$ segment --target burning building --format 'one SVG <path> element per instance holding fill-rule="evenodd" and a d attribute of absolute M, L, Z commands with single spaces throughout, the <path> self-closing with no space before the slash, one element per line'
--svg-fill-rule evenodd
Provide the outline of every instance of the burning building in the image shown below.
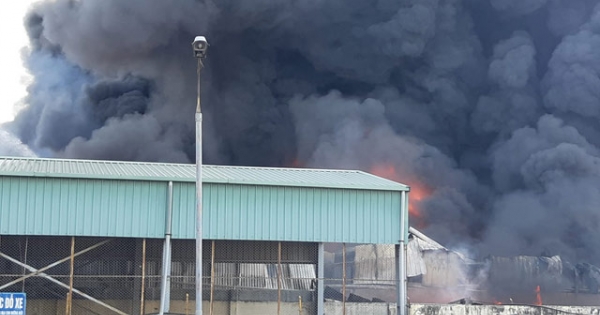
<path fill-rule="evenodd" d="M 480 264 L 487 274 L 485 282 L 481 287 L 486 289 L 481 297 L 486 300 L 491 300 L 501 303 L 512 303 L 534 304 L 571 305 L 585 305 L 598 306 L 600 296 L 598 290 L 600 283 L 600 269 L 596 266 L 585 263 L 572 263 L 565 261 L 559 256 L 526 256 L 504 257 L 491 256 L 484 259 Z"/>
<path fill-rule="evenodd" d="M 565 261 L 559 256 L 514 256 L 510 257 L 492 256 L 476 259 L 459 252 L 448 249 L 411 226 L 409 233 L 409 240 L 407 248 L 408 295 L 411 303 L 454 303 L 497 304 L 563 305 L 598 306 L 600 297 L 598 289 L 600 285 L 600 268 L 586 263 L 575 264 Z M 350 292 L 359 296 L 370 297 L 376 295 L 382 299 L 392 300 L 393 296 L 386 296 L 379 293 L 379 286 L 391 286 L 395 277 L 394 253 L 392 245 L 370 245 L 354 245 L 350 250 L 348 268 L 350 276 L 353 280 Z M 342 274 L 339 265 L 337 275 Z"/>
<path fill-rule="evenodd" d="M 258 1 L 165 1 L 61 0 L 36 3 L 25 20 L 31 44 L 24 52 L 24 63 L 33 76 L 15 121 L 1 127 L 0 153 L 54 157 L 171 162 L 191 162 L 194 152 L 195 61 L 189 46 L 195 35 L 206 35 L 212 45 L 203 74 L 204 132 L 204 160 L 211 164 L 268 166 L 301 165 L 317 168 L 360 169 L 388 175 L 412 186 L 412 225 L 450 248 L 465 247 L 477 257 L 540 257 L 542 267 L 551 257 L 560 256 L 564 272 L 575 275 L 576 291 L 594 290 L 595 266 L 600 264 L 598 228 L 600 221 L 600 128 L 599 63 L 595 52 L 600 50 L 600 0 L 492 0 Z M 492 270 L 503 264 L 493 259 L 487 264 Z M 566 261 L 575 262 L 573 268 L 564 266 Z"/>

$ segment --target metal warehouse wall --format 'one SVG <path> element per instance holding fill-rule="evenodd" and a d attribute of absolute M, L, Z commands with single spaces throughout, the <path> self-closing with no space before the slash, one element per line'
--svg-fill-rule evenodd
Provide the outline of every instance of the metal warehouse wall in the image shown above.
<path fill-rule="evenodd" d="M 396 244 L 400 237 L 401 191 L 294 187 L 216 183 L 205 183 L 203 187 L 204 223 L 204 239 L 244 240 L 373 243 Z M 59 235 L 152 238 L 164 238 L 169 186 L 167 181 L 143 181 L 0 176 L 0 235 Z M 173 182 L 173 238 L 193 239 L 195 235 L 195 186 L 193 182 Z"/>
<path fill-rule="evenodd" d="M 207 239 L 269 240 L 323 242 L 376 243 L 394 244 L 398 242 L 400 233 L 400 215 L 401 193 L 394 191 L 381 191 L 315 188 L 221 184 L 204 184 L 204 232 Z M 174 203 L 173 238 L 194 239 L 194 222 L 189 219 L 194 217 L 195 187 L 193 183 L 177 183 L 174 188 L 175 194 Z"/>
<path fill-rule="evenodd" d="M 127 237 L 163 238 L 165 229 L 165 211 L 167 203 L 167 183 L 157 182 L 100 180 L 32 177 L 0 177 L 0 235 L 49 235 Z"/>

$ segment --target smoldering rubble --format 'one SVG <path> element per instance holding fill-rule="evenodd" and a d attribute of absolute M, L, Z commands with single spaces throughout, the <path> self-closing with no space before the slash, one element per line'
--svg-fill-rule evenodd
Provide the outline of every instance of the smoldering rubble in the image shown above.
<path fill-rule="evenodd" d="M 411 303 L 478 304 L 501 304 L 588 305 L 597 305 L 600 291 L 600 268 L 589 263 L 564 260 L 561 256 L 535 256 L 521 255 L 508 257 L 491 255 L 474 260 L 463 252 L 449 249 L 410 226 L 406 255 L 407 288 Z M 345 255 L 339 249 L 331 253 L 325 251 L 331 265 L 326 265 L 325 273 L 329 278 L 341 277 L 344 267 L 340 261 L 346 257 L 353 293 L 348 299 L 360 297 L 366 300 L 381 299 L 391 302 L 395 301 L 394 289 L 390 294 L 381 293 L 381 287 L 393 287 L 397 267 L 395 257 L 395 245 L 367 244 L 347 246 Z M 341 299 L 341 293 L 337 292 L 329 298 Z"/>
<path fill-rule="evenodd" d="M 220 164 L 354 168 L 368 170 L 380 164 L 392 166 L 406 183 L 424 185 L 430 194 L 417 202 L 424 222 L 423 231 L 447 246 L 469 247 L 476 255 L 559 255 L 573 261 L 600 261 L 598 227 L 600 216 L 600 164 L 599 159 L 600 75 L 600 0 L 512 0 L 227 1 L 82 1 L 61 0 L 36 4 L 24 21 L 31 43 L 23 59 L 34 78 L 17 119 L 4 127 L 30 150 L 42 156 L 176 162 L 192 162 L 194 151 L 194 119 L 196 68 L 190 45 L 194 35 L 206 35 L 211 45 L 202 78 L 205 162 Z M 23 155 L 27 150 L 8 151 Z"/>

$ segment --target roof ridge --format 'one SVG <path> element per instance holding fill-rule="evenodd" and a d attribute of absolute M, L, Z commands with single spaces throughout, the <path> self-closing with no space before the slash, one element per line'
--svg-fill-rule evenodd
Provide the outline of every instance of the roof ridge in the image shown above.
<path fill-rule="evenodd" d="M 53 158 L 33 157 L 22 157 L 0 156 L 0 161 L 5 160 L 41 161 L 62 162 L 84 163 L 105 164 L 116 164 L 145 165 L 162 165 L 188 167 L 195 167 L 196 163 L 166 162 L 129 161 L 117 160 L 78 159 Z M 309 171 L 313 172 L 317 171 L 328 172 L 351 173 L 364 173 L 363 171 L 352 169 L 335 169 L 313 168 L 291 167 L 256 166 L 240 165 L 207 164 L 206 164 L 203 164 L 204 167 L 231 168 L 254 169 L 267 169 L 280 170 L 303 171 Z"/>
<path fill-rule="evenodd" d="M 50 177 L 100 179 L 129 180 L 164 181 L 195 182 L 195 164 L 147 162 L 103 160 L 63 159 L 19 157 L 0 157 L 0 176 L 41 177 Z M 409 190 L 408 186 L 357 170 L 268 167 L 224 165 L 203 165 L 203 181 L 209 183 L 243 184 L 249 185 L 286 186 L 324 188 L 405 191 Z"/>

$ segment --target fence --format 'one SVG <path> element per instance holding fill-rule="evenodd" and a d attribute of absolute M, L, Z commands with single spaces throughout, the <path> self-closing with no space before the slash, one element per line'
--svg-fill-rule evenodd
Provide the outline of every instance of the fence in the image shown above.
<path fill-rule="evenodd" d="M 46 237 L 0 236 L 0 292 L 26 292 L 29 314 L 158 314 L 162 308 L 172 314 L 195 314 L 195 240 L 172 240 L 170 258 L 164 251 L 164 239 L 111 239 L 84 237 Z M 361 304 L 360 314 L 388 314 L 396 305 L 395 245 L 324 244 L 323 279 L 318 278 L 318 243 L 232 241 L 205 241 L 203 245 L 203 313 L 216 315 L 233 314 L 317 314 L 317 287 L 322 280 L 328 314 L 352 314 L 352 303 Z M 168 269 L 169 277 L 163 278 L 164 268 Z M 162 296 L 162 287 L 168 288 Z"/>

